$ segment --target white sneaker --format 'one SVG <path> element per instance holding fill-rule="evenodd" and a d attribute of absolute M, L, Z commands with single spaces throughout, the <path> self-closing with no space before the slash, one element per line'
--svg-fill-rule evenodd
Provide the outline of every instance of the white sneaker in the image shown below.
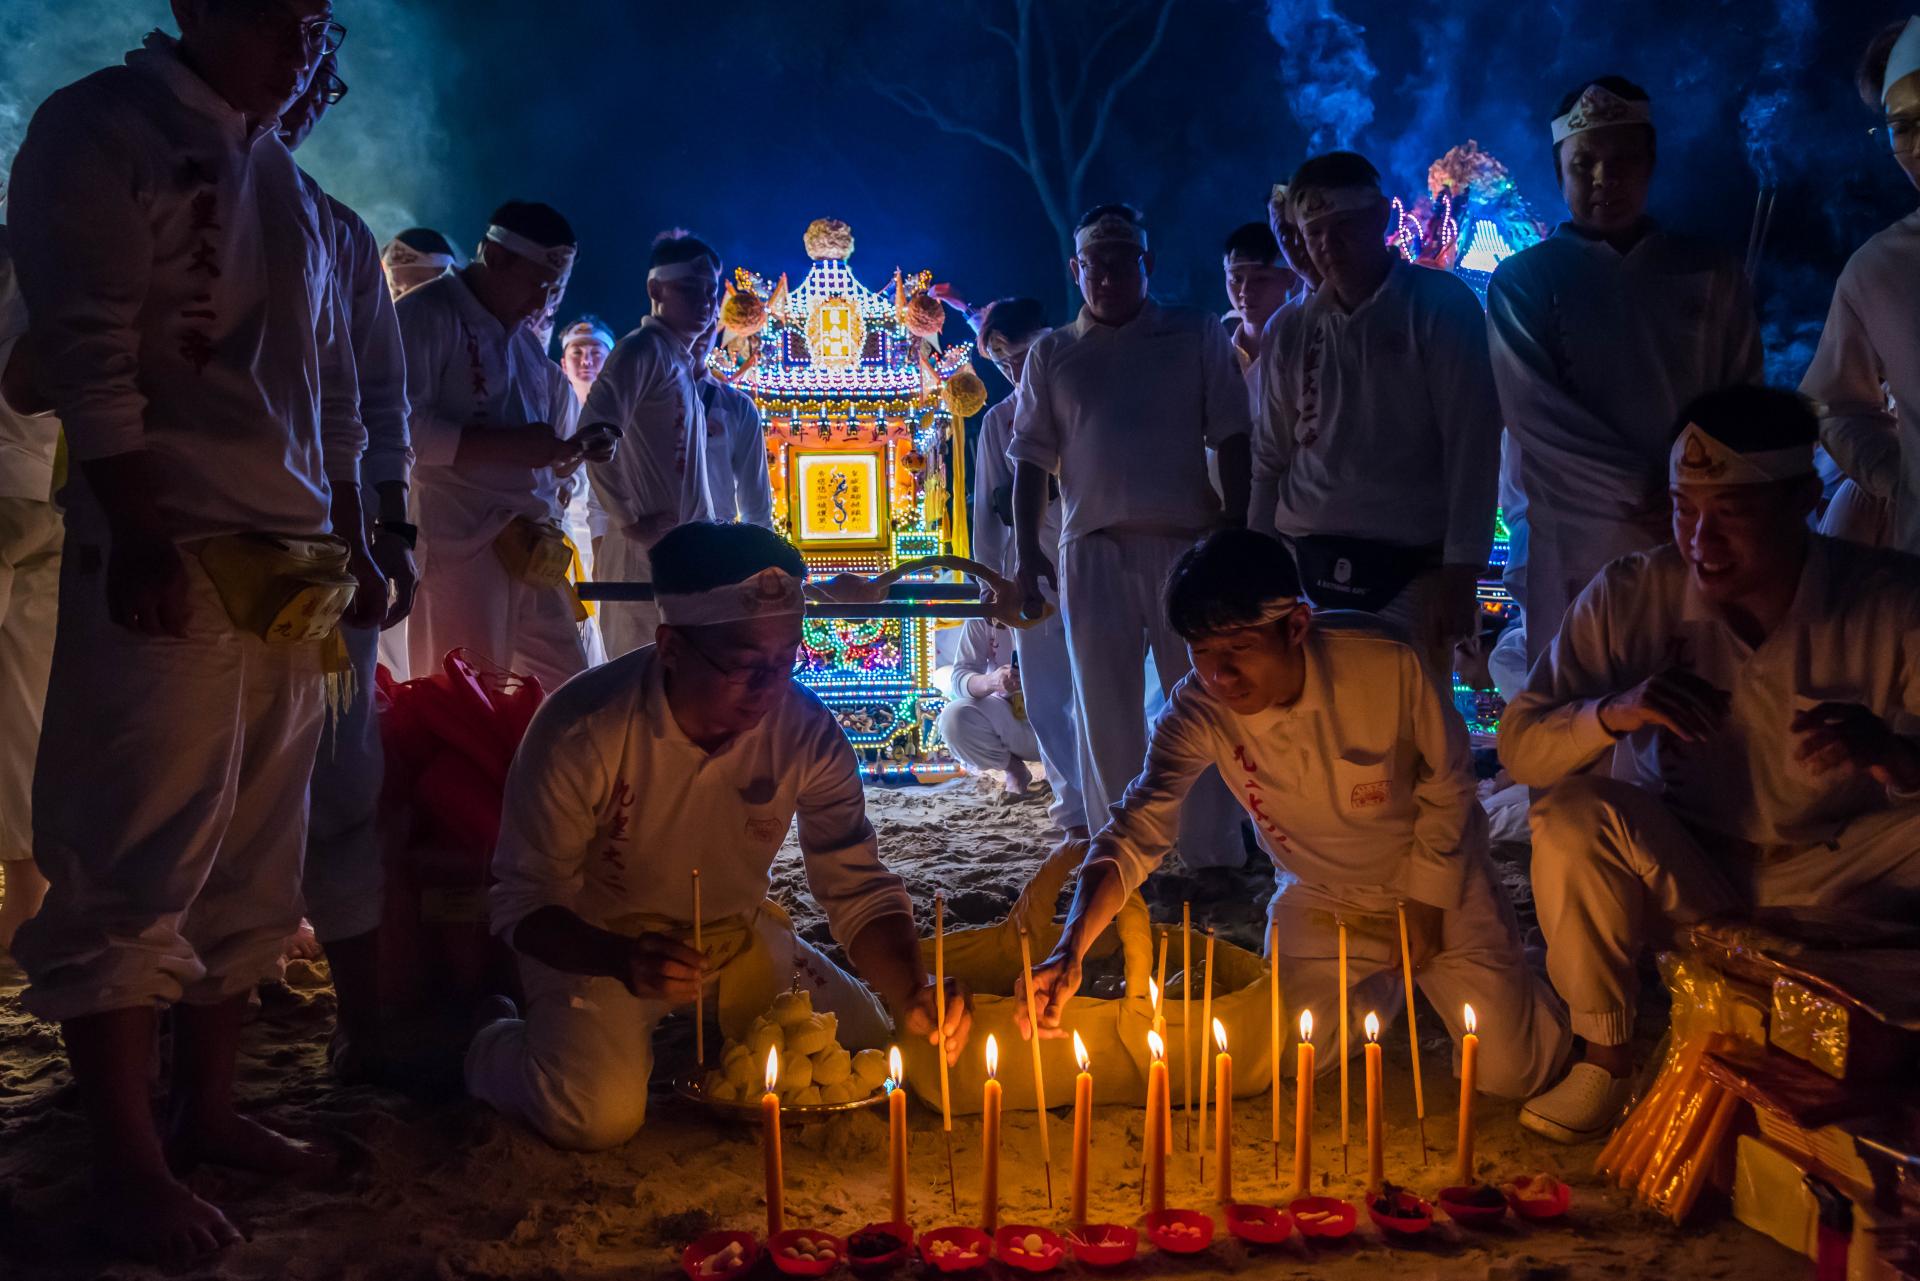
<path fill-rule="evenodd" d="M 1631 1097 L 1631 1080 L 1615 1077 L 1595 1064 L 1584 1062 L 1576 1064 L 1559 1084 L 1530 1100 L 1519 1114 L 1521 1126 L 1557 1142 L 1574 1143 L 1602 1137 L 1617 1124 Z"/>

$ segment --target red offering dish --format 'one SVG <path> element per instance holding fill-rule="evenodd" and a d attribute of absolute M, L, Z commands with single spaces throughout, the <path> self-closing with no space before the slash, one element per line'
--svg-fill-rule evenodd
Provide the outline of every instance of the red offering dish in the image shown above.
<path fill-rule="evenodd" d="M 1358 1212 L 1351 1203 L 1335 1198 L 1315 1196 L 1307 1196 L 1292 1201 L 1287 1208 L 1296 1228 L 1305 1238 L 1338 1239 L 1350 1236 L 1357 1224 Z"/>
<path fill-rule="evenodd" d="M 1292 1216 L 1286 1211 L 1275 1207 L 1247 1204 L 1230 1204 L 1224 1208 L 1228 1227 L 1234 1237 L 1252 1244 L 1269 1245 L 1282 1243 L 1292 1235 L 1294 1228 Z"/>
<path fill-rule="evenodd" d="M 1384 1232 L 1405 1236 L 1417 1236 L 1429 1230 L 1433 1221 L 1433 1208 L 1431 1204 L 1413 1193 L 1388 1185 L 1379 1196 L 1367 1199 L 1367 1209 L 1371 1221 Z"/>
<path fill-rule="evenodd" d="M 1057 1234 L 1043 1227 L 1028 1225 L 1010 1225 L 1001 1227 L 995 1236 L 995 1257 L 1001 1262 L 1028 1272 L 1040 1273 L 1052 1271 L 1064 1261 L 1067 1253 L 1067 1243 Z"/>
<path fill-rule="evenodd" d="M 953 1226 L 926 1233 L 919 1239 L 919 1251 L 924 1261 L 939 1272 L 948 1273 L 970 1270 L 984 1266 L 992 1256 L 993 1239 L 985 1232 L 973 1227 Z"/>
<path fill-rule="evenodd" d="M 1157 1248 L 1172 1253 L 1188 1254 L 1200 1252 L 1212 1244 L 1215 1232 L 1215 1224 L 1212 1218 L 1197 1211 L 1170 1209 L 1146 1215 L 1142 1221 L 1149 1241 Z"/>
<path fill-rule="evenodd" d="M 1508 1210 L 1505 1194 L 1488 1183 L 1475 1186 L 1459 1186 L 1444 1188 L 1438 1194 L 1438 1205 L 1454 1221 L 1466 1226 L 1484 1226 L 1500 1221 Z"/>
<path fill-rule="evenodd" d="M 1514 1212 L 1524 1220 L 1539 1222 L 1557 1219 L 1565 1214 L 1571 1203 L 1572 1194 L 1570 1186 L 1546 1174 L 1538 1174 L 1517 1177 L 1505 1186 L 1507 1198 Z"/>
<path fill-rule="evenodd" d="M 887 1268 L 898 1264 L 907 1258 L 912 1250 L 914 1235 L 911 1225 L 890 1222 L 869 1224 L 848 1238 L 848 1263 L 857 1271 Z"/>
<path fill-rule="evenodd" d="M 1128 1263 L 1138 1255 L 1139 1232 L 1136 1228 L 1120 1224 L 1087 1224 L 1067 1237 L 1067 1242 L 1076 1260 L 1086 1266 L 1097 1268 L 1115 1267 Z"/>
<path fill-rule="evenodd" d="M 848 1258 L 848 1247 L 845 1241 L 826 1232 L 803 1227 L 780 1232 L 768 1240 L 767 1250 L 779 1270 L 789 1275 L 805 1277 L 822 1277 Z"/>
<path fill-rule="evenodd" d="M 686 1247 L 681 1256 L 681 1268 L 690 1281 L 713 1281 L 745 1274 L 759 1259 L 760 1248 L 753 1233 L 744 1231 L 716 1231 L 705 1234 Z"/>

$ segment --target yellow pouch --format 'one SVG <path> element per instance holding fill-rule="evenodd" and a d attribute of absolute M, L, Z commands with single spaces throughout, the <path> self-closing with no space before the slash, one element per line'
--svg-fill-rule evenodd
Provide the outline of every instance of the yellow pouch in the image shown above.
<path fill-rule="evenodd" d="M 539 522 L 523 517 L 515 517 L 496 538 L 493 547 L 503 565 L 514 578 L 535 586 L 556 588 L 568 584 L 568 573 L 573 563 L 573 550 L 562 529 L 553 522 Z"/>
<path fill-rule="evenodd" d="M 345 542 L 333 536 L 306 537 L 250 533 L 211 538 L 200 544 L 196 552 L 213 583 L 232 624 L 242 632 L 279 645 L 323 640 L 331 634 L 352 600 L 357 584 L 347 568 L 349 556 Z"/>

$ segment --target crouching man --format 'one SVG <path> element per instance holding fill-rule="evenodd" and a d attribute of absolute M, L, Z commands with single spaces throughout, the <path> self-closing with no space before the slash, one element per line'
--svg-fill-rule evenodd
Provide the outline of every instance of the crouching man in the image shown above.
<path fill-rule="evenodd" d="M 1221 531 L 1182 556 L 1169 579 L 1165 604 L 1170 624 L 1187 642 L 1194 670 L 1177 685 L 1153 730 L 1145 766 L 1091 844 L 1060 944 L 1034 974 L 1041 1035 L 1058 1035 L 1063 1009 L 1080 984 L 1082 959 L 1132 891 L 1162 862 L 1173 842 L 1180 800 L 1203 770 L 1216 764 L 1252 819 L 1282 883 L 1270 904 L 1270 943 L 1277 937 L 1281 983 L 1292 1011 L 1312 1010 L 1317 1046 L 1337 1032 L 1339 922 L 1348 925 L 1349 975 L 1358 1010 L 1392 1015 L 1400 1003 L 1398 908 L 1405 907 L 1415 978 L 1456 1039 L 1464 1032 L 1462 1007 L 1471 1002 L 1483 1024 L 1504 1030 L 1480 1046 L 1479 1086 L 1490 1095 L 1525 1098 L 1556 1077 L 1571 1045 L 1564 1016 L 1547 988 L 1525 965 L 1514 913 L 1493 880 L 1463 726 L 1413 647 L 1372 616 L 1343 612 L 1315 615 L 1301 599 L 1296 570 L 1275 539 L 1249 531 Z"/>
<path fill-rule="evenodd" d="M 1814 535 L 1806 523 L 1821 493 L 1812 458 L 1818 423 L 1805 401 L 1782 390 L 1734 386 L 1693 401 L 1671 454 L 1672 544 L 1613 561 L 1584 590 L 1501 724 L 1500 755 L 1516 781 L 1549 791 L 1533 806 L 1533 880 L 1550 975 L 1588 1049 L 1566 1080 L 1525 1107 L 1522 1124 L 1565 1142 L 1595 1136 L 1616 1122 L 1629 1092 L 1638 954 L 1669 939 L 1676 925 L 1767 907 L 1817 907 L 1909 919 L 1920 902 L 1920 610 L 1920 561 Z M 1633 761 L 1631 780 L 1584 771 L 1611 758 L 1623 739 Z"/>
<path fill-rule="evenodd" d="M 480 1029 L 468 1051 L 465 1074 L 472 1095 L 527 1123 L 557 1146 L 593 1151 L 625 1143 L 644 1123 L 654 1028 L 663 1015 L 704 991 L 734 1038 L 797 979 L 817 1007 L 837 1014 L 842 1042 L 854 1049 L 882 1044 L 890 1033 L 885 1001 L 910 1033 L 937 1041 L 935 989 L 924 969 L 905 886 L 880 863 L 854 757 L 833 715 L 790 676 L 801 630 L 803 562 L 792 546 L 757 525 L 690 523 L 672 530 L 652 548 L 652 566 L 662 620 L 656 642 L 575 678 L 552 696 L 534 719 L 509 775 L 492 892 L 493 926 L 516 950 L 528 1004 L 525 1019 L 500 1019 Z M 767 899 L 771 866 L 796 815 L 809 886 L 866 987 L 796 936 L 786 913 Z M 963 1047 L 971 1015 L 965 994 L 954 984 L 948 1003 L 949 1054 Z M 704 954 L 690 948 L 695 870 L 701 873 Z"/>

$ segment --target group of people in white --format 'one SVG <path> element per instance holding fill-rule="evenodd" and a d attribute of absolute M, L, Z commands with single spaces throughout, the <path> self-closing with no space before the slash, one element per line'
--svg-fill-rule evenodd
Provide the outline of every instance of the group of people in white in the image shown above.
<path fill-rule="evenodd" d="M 378 998 L 381 755 L 373 667 L 429 674 L 457 647 L 549 690 L 507 780 L 491 924 L 518 957 L 523 1010 L 498 997 L 459 1036 L 469 1091 L 563 1147 L 616 1146 L 645 1122 L 655 1025 L 702 993 L 732 1036 L 798 975 L 853 1046 L 904 1033 L 966 1046 L 969 994 L 932 990 L 904 883 L 882 863 L 855 758 L 831 713 L 792 677 L 807 566 L 772 530 L 766 447 L 752 399 L 710 375 L 722 255 L 685 232 L 655 242 L 643 323 L 623 337 L 589 316 L 546 345 L 579 245 L 556 209 L 515 200 L 495 210 L 471 263 L 423 228 L 385 246 L 291 156 L 346 91 L 331 0 L 174 0 L 179 29 L 51 96 L 36 112 L 11 173 L 0 381 L 0 941 L 28 972 L 27 1009 L 59 1024 L 94 1139 L 103 1228 L 119 1249 L 179 1262 L 235 1241 L 234 1226 L 181 1180 L 199 1162 L 296 1174 L 326 1154 L 236 1112 L 230 1086 L 247 999 L 309 917 L 340 996 L 334 1067 L 344 1080 L 379 1079 L 394 1039 Z M 1017 388 L 982 421 L 973 502 L 977 555 L 1013 580 L 1030 627 L 966 626 L 942 727 L 955 752 L 1024 791 L 1040 761 L 1062 833 L 1091 842 L 1059 946 L 1035 971 L 1039 1036 L 1063 1034 L 1085 955 L 1124 900 L 1175 848 L 1190 867 L 1239 865 L 1245 826 L 1277 872 L 1270 922 L 1292 1011 L 1335 1003 L 1337 928 L 1351 936 L 1351 981 L 1392 1010 L 1402 911 L 1417 981 L 1449 1024 L 1469 998 L 1498 1031 L 1482 1045 L 1480 1088 L 1525 1102 L 1524 1123 L 1564 1141 L 1603 1133 L 1625 1101 L 1641 953 L 1690 920 L 1785 905 L 1899 916 L 1920 902 L 1920 475 L 1920 341 L 1898 282 L 1920 268 L 1920 213 L 1879 234 L 1846 266 L 1804 395 L 1759 386 L 1760 344 L 1740 264 L 1647 218 L 1657 130 L 1647 93 L 1611 75 L 1576 87 L 1545 119 L 1570 221 L 1499 267 L 1487 298 L 1392 249 L 1378 171 L 1351 151 L 1311 157 L 1225 248 L 1231 317 L 1155 301 L 1146 220 L 1125 204 L 1087 213 L 1067 264 L 1085 305 L 1057 329 L 1033 299 L 1004 299 L 972 314 L 980 350 Z M 1490 863 L 1464 725 L 1448 694 L 1456 645 L 1471 645 L 1501 486 L 1526 505 L 1514 572 L 1530 662 L 1500 729 L 1500 759 L 1535 795 L 1533 880 L 1547 973 L 1535 974 Z M 1862 71 L 1897 165 L 1920 187 L 1920 17 L 1875 37 Z M 767 888 L 794 820 L 808 882 L 853 973 L 801 939 Z M 652 582 L 654 606 L 607 606 L 591 627 L 574 589 L 587 561 L 600 578 Z M 165 1107 L 150 1100 L 162 1012 L 173 1043 Z M 1815 441 L 1847 475 L 1842 500 L 1826 505 Z M 693 949 L 692 872 L 702 875 L 701 950 Z"/>

